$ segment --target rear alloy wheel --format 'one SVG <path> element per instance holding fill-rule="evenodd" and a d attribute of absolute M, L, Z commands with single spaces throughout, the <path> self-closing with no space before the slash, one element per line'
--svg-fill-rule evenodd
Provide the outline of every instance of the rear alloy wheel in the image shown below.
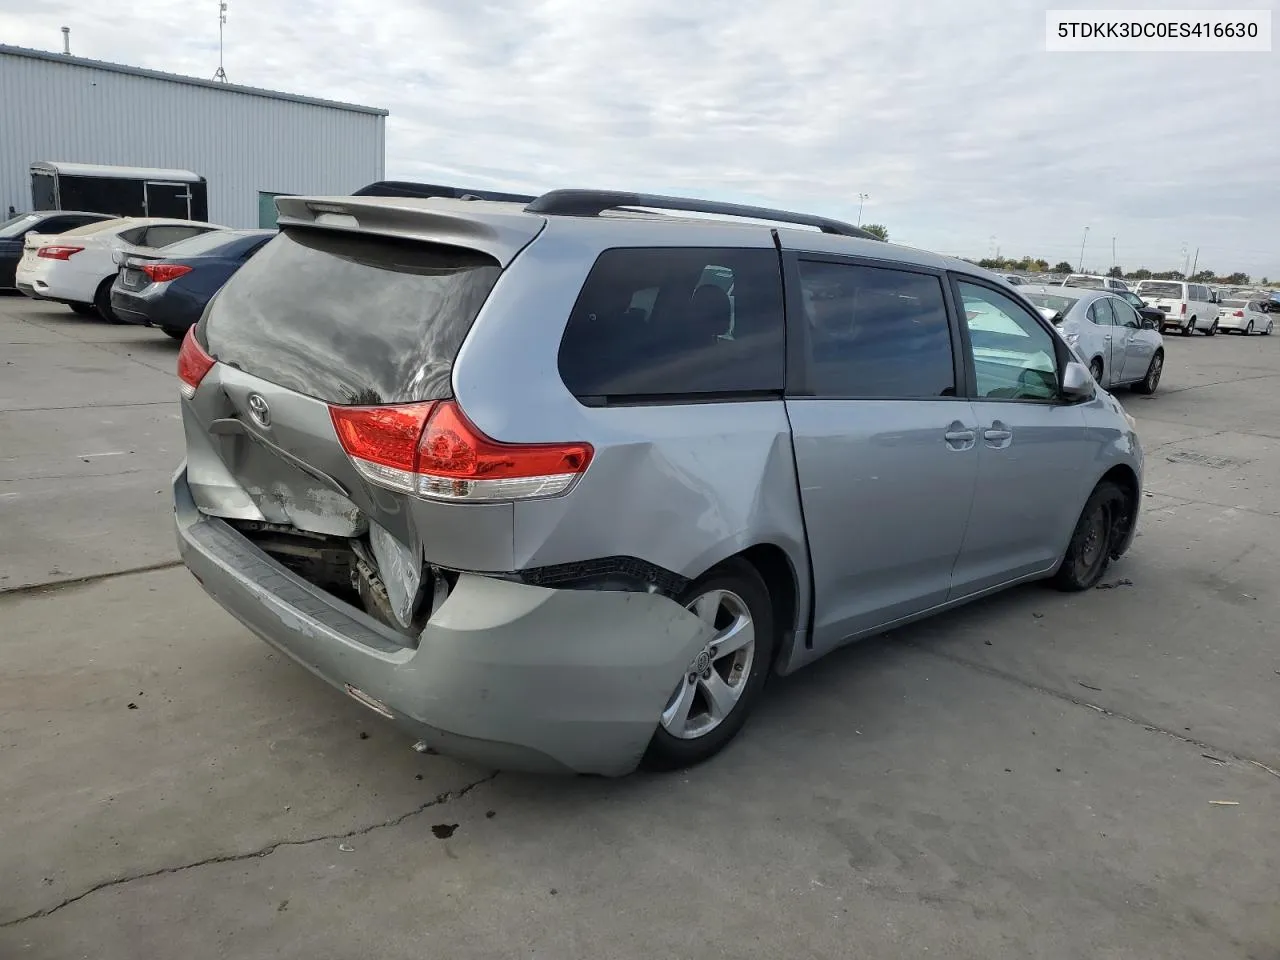
<path fill-rule="evenodd" d="M 1251 319 L 1247 324 L 1244 334 L 1247 336 L 1251 336 L 1254 331 L 1254 325 Z"/>
<path fill-rule="evenodd" d="M 1061 565 L 1053 580 L 1054 586 L 1063 591 L 1074 592 L 1087 590 L 1097 585 L 1109 562 L 1114 548 L 1123 541 L 1131 512 L 1127 496 L 1119 487 L 1107 480 L 1098 484 L 1086 504 L 1071 537 Z"/>
<path fill-rule="evenodd" d="M 1089 368 L 1091 374 L 1094 380 L 1100 385 L 1102 385 L 1103 371 L 1103 365 L 1101 359 L 1095 357 L 1091 362 Z"/>
<path fill-rule="evenodd" d="M 90 304 L 77 302 L 68 304 L 71 311 L 78 315 L 85 316 L 97 316 L 97 311 L 94 305 Z"/>
<path fill-rule="evenodd" d="M 1273 328 L 1273 321 L 1269 320 L 1266 327 L 1263 331 L 1263 335 L 1271 335 Z"/>
<path fill-rule="evenodd" d="M 1162 352 L 1157 352 L 1153 357 L 1145 376 L 1143 380 L 1133 386 L 1133 390 L 1138 393 L 1148 395 L 1154 394 L 1159 384 L 1162 375 L 1164 356 Z"/>
<path fill-rule="evenodd" d="M 94 307 L 99 316 L 108 323 L 119 324 L 124 323 L 114 312 L 111 307 L 110 298 L 111 289 L 115 276 L 104 279 L 97 289 L 94 299 Z"/>
<path fill-rule="evenodd" d="M 697 764 L 715 755 L 737 734 L 758 699 L 772 662 L 775 629 L 769 591 L 756 569 L 744 560 L 734 559 L 720 565 L 694 583 L 681 599 L 685 606 L 715 631 L 684 670 L 660 716 L 658 724 L 642 763 L 652 770 L 670 770 Z"/>

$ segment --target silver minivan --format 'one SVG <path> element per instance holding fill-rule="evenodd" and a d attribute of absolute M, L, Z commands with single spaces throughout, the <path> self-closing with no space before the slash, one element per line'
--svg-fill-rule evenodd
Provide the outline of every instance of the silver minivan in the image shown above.
<path fill-rule="evenodd" d="M 270 645 L 433 748 L 490 766 L 621 775 L 637 767 L 674 768 L 709 758 L 737 734 L 771 673 L 787 674 L 850 642 L 1041 577 L 1066 590 L 1087 590 L 1133 541 L 1144 465 L 1134 423 L 1033 307 L 1001 279 L 966 262 L 884 243 L 838 221 L 780 211 L 643 195 L 573 190 L 518 203 L 445 198 L 278 198 L 281 231 L 219 291 L 178 358 L 187 459 L 173 480 L 178 541 L 185 563 L 213 598 Z"/>

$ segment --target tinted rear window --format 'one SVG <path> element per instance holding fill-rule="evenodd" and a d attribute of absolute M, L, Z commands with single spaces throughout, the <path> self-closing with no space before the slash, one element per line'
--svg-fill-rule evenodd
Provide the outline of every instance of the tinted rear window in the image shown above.
<path fill-rule="evenodd" d="M 1069 277 L 1062 285 L 1068 287 L 1099 290 L 1106 288 L 1106 284 L 1102 279 L 1093 277 L 1081 276 L 1083 277 Z"/>
<path fill-rule="evenodd" d="M 779 260 L 775 250 L 695 248 L 617 249 L 603 252 L 593 266 L 567 324 L 559 352 L 559 368 L 566 386 L 584 402 L 593 403 L 724 397 L 782 391 L 784 379 L 784 310 Z"/>
<path fill-rule="evenodd" d="M 1139 285 L 1139 294 L 1145 297 L 1183 299 L 1183 284 L 1176 282 L 1145 282 Z"/>
<path fill-rule="evenodd" d="M 450 397 L 452 362 L 502 268 L 485 254 L 459 248 L 346 233 L 292 230 L 271 241 L 240 269 L 214 299 L 203 328 L 207 346 L 213 356 L 256 376 L 333 404 L 366 404 L 409 402 Z"/>
<path fill-rule="evenodd" d="M 229 231 L 215 230 L 202 233 L 170 244 L 165 247 L 164 252 L 167 257 L 226 256 L 234 256 L 238 250 L 248 245 L 247 241 L 258 237 L 258 233 L 247 233 L 239 231 Z"/>

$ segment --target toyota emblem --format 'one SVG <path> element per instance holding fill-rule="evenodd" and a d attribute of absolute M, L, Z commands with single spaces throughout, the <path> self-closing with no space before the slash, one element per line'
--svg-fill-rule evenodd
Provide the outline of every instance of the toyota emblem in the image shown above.
<path fill-rule="evenodd" d="M 257 424 L 264 429 L 269 427 L 271 422 L 270 409 L 264 398 L 254 392 L 248 396 L 247 402 L 250 415 Z"/>

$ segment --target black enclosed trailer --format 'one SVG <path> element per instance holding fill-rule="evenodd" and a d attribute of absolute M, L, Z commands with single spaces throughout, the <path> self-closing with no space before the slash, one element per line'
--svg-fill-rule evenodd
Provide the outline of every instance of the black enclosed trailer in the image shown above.
<path fill-rule="evenodd" d="M 208 221 L 207 185 L 204 177 L 190 171 L 45 161 L 30 164 L 33 210 L 76 210 L 110 214 L 114 216 L 163 217 Z"/>

